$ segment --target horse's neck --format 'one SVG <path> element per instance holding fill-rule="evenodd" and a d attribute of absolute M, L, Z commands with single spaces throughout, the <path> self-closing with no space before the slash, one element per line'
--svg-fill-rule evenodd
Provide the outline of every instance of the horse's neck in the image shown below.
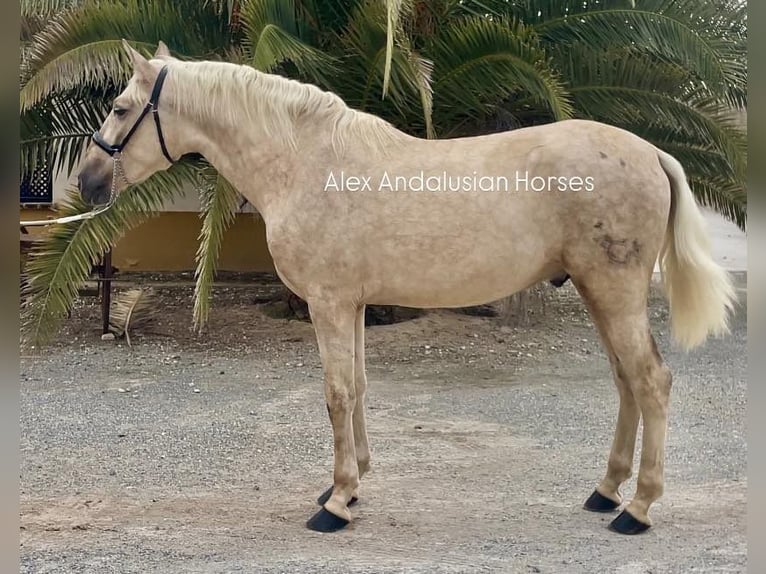
<path fill-rule="evenodd" d="M 207 121 L 204 126 L 198 128 L 198 150 L 259 212 L 266 219 L 270 206 L 289 190 L 284 188 L 284 183 L 300 166 L 298 152 L 266 135 L 260 127 L 243 125 L 236 128 Z M 302 154 L 310 150 L 322 153 L 320 148 L 327 148 L 324 153 L 331 153 L 329 141 L 332 127 L 318 125 L 311 131 L 299 134 L 299 140 Z M 325 138 L 320 135 L 326 133 Z"/>
<path fill-rule="evenodd" d="M 395 147 L 409 137 L 382 120 L 348 110 L 335 96 L 312 91 L 309 98 L 319 94 L 313 103 L 298 99 L 298 103 L 273 88 L 273 83 L 283 80 L 270 77 L 250 85 L 241 77 L 234 78 L 226 105 L 210 108 L 208 99 L 193 104 L 207 106 L 203 114 L 197 109 L 189 110 L 182 119 L 193 133 L 190 138 L 199 152 L 267 218 L 270 206 L 280 202 L 280 197 L 292 191 L 288 186 L 303 185 L 313 178 L 311 172 L 339 162 L 351 165 L 378 157 L 390 147 Z M 248 113 L 254 101 L 238 96 L 258 87 L 264 91 L 262 105 L 255 113 Z M 289 105 L 298 105 L 300 111 L 290 110 Z"/>

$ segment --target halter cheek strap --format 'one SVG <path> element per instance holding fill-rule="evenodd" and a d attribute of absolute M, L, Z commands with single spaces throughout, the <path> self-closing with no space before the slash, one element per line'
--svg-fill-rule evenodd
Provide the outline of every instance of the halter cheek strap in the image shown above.
<path fill-rule="evenodd" d="M 112 157 L 122 152 L 129 142 L 145 118 L 150 112 L 153 115 L 157 133 L 162 152 L 165 158 L 172 164 L 177 163 L 169 153 L 163 133 L 159 113 L 159 100 L 164 83 L 169 69 L 165 65 L 160 71 L 152 91 L 150 99 L 129 131 L 119 144 L 109 144 L 97 130 L 91 138 L 96 145 Z"/>

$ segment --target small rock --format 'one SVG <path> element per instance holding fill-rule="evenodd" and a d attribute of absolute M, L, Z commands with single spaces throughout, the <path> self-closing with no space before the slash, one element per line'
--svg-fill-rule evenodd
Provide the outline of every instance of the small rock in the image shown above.
<path fill-rule="evenodd" d="M 101 339 L 103 341 L 111 341 L 115 340 L 115 335 L 112 333 L 104 333 L 106 334 L 102 334 Z"/>

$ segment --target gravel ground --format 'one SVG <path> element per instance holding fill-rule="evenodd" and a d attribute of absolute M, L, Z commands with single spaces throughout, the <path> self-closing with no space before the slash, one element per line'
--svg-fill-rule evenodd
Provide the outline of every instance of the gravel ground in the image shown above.
<path fill-rule="evenodd" d="M 652 316 L 661 349 L 675 376 L 667 448 L 665 496 L 653 506 L 654 529 L 638 537 L 622 537 L 605 529 L 612 516 L 584 512 L 580 506 L 603 474 L 618 402 L 606 361 L 580 303 L 567 286 L 551 295 L 546 320 L 536 318 L 525 328 L 504 327 L 501 320 L 436 310 L 410 322 L 368 328 L 369 428 L 374 470 L 364 479 L 353 525 L 341 533 L 322 535 L 306 530 L 303 523 L 315 511 L 314 498 L 331 482 L 332 442 L 324 404 L 319 361 L 310 324 L 268 318 L 252 303 L 253 289 L 219 288 L 207 336 L 189 333 L 189 287 L 160 290 L 162 314 L 148 330 L 134 335 L 134 346 L 98 340 L 95 303 L 83 302 L 56 341 L 41 352 L 28 350 L 22 358 L 21 572 L 33 573 L 312 573 L 316 572 L 367 573 L 539 572 L 594 573 L 744 572 L 746 568 L 746 340 L 745 307 L 740 308 L 729 337 L 711 342 L 687 356 L 671 347 L 667 334 L 667 311 L 662 300 L 652 298 Z"/>

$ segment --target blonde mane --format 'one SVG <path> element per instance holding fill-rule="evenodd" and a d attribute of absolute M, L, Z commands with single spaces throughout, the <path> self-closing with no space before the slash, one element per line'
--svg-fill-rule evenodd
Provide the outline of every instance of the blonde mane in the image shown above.
<path fill-rule="evenodd" d="M 300 122 L 315 124 L 323 120 L 330 126 L 332 147 L 338 156 L 342 156 L 349 140 L 371 147 L 374 151 L 385 152 L 405 135 L 387 122 L 373 115 L 351 109 L 337 95 L 314 86 L 279 76 L 256 71 L 252 67 L 223 62 L 191 62 L 169 61 L 169 81 L 174 82 L 174 106 L 181 113 L 203 121 L 225 122 L 228 127 L 243 125 L 243 114 L 248 121 L 257 123 L 278 143 L 296 150 Z"/>

